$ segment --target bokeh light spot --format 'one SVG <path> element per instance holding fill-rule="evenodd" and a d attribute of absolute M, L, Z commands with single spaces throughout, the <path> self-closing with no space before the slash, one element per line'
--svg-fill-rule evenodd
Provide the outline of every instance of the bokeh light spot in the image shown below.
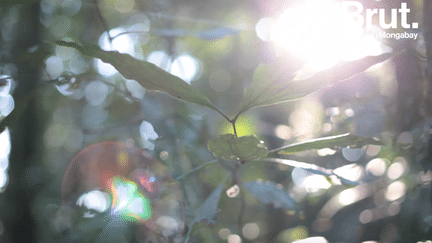
<path fill-rule="evenodd" d="M 404 183 L 400 181 L 396 181 L 392 183 L 387 187 L 386 194 L 385 196 L 388 201 L 393 201 L 398 199 L 404 196 L 406 192 L 407 189 Z"/>
<path fill-rule="evenodd" d="M 59 16 L 54 18 L 50 26 L 50 29 L 52 33 L 55 37 L 59 39 L 65 37 L 70 29 L 72 25 L 72 20 L 68 17 L 65 15 L 61 15 Z"/>
<path fill-rule="evenodd" d="M 331 149 L 327 148 L 323 148 L 325 149 L 321 149 L 317 150 L 317 154 L 320 156 L 325 156 L 332 155 L 336 153 L 336 150 Z"/>
<path fill-rule="evenodd" d="M 146 121 L 143 121 L 140 126 L 140 133 L 143 139 L 148 140 L 155 140 L 159 137 L 157 133 L 155 131 L 152 124 Z"/>
<path fill-rule="evenodd" d="M 121 13 L 126 13 L 132 10 L 135 4 L 135 1 L 133 0 L 117 0 L 115 4 L 115 9 Z"/>
<path fill-rule="evenodd" d="M 46 71 L 48 74 L 50 79 L 57 79 L 63 72 L 64 68 L 62 59 L 56 56 L 50 56 L 45 62 L 46 67 Z"/>
<path fill-rule="evenodd" d="M 372 211 L 367 209 L 367 210 L 362 211 L 359 216 L 359 220 L 362 224 L 366 224 L 372 221 L 373 219 L 373 213 Z"/>
<path fill-rule="evenodd" d="M 268 41 L 270 40 L 270 36 L 272 25 L 274 24 L 274 20 L 271 18 L 263 18 L 259 20 L 256 25 L 255 28 L 256 33 L 259 38 L 264 41 Z"/>
<path fill-rule="evenodd" d="M 389 164 L 389 162 L 387 160 L 379 158 L 376 158 L 372 160 L 368 162 L 368 163 L 366 166 L 366 171 L 377 177 L 384 175 L 384 174 L 386 171 L 387 164 Z"/>
<path fill-rule="evenodd" d="M 277 125 L 274 131 L 276 136 L 280 138 L 280 139 L 284 139 L 286 140 L 290 139 L 292 134 L 291 129 L 289 126 L 283 125 Z"/>
<path fill-rule="evenodd" d="M 355 181 L 360 180 L 364 173 L 364 169 L 363 166 L 359 165 L 352 163 L 354 164 L 350 164 L 343 166 L 339 167 L 335 169 L 334 168 L 334 173 L 342 177 L 351 181 Z"/>
<path fill-rule="evenodd" d="M 342 148 L 342 154 L 345 159 L 351 162 L 354 162 L 359 160 L 362 156 L 364 152 L 362 148 L 353 149 L 349 148 Z"/>
<path fill-rule="evenodd" d="M 321 189 L 327 189 L 331 187 L 331 185 L 324 176 L 320 175 L 314 174 L 303 169 L 295 167 L 292 171 L 291 176 L 293 181 L 296 185 L 305 189 L 306 191 L 311 192 L 317 192 Z"/>
<path fill-rule="evenodd" d="M 227 239 L 228 241 L 228 243 L 241 243 L 242 241 L 240 236 L 236 234 L 232 234 L 230 235 L 229 235 Z"/>
<path fill-rule="evenodd" d="M 7 171 L 3 170 L 1 171 L 0 172 L 0 192 L 3 192 L 8 182 L 8 176 Z"/>
<path fill-rule="evenodd" d="M 184 54 L 177 57 L 172 63 L 170 69 L 170 73 L 180 78 L 190 84 L 198 72 L 199 67 L 199 63 L 196 59 L 189 55 Z"/>
<path fill-rule="evenodd" d="M 105 100 L 108 94 L 108 87 L 104 82 L 100 81 L 93 81 L 86 86 L 85 91 L 85 95 L 86 99 L 91 106 L 97 106 L 102 104 Z"/>
<path fill-rule="evenodd" d="M 130 55 L 136 58 L 140 58 L 140 56 L 135 52 L 134 47 L 134 43 L 132 39 L 127 35 L 121 35 L 114 39 L 110 42 L 107 32 L 104 32 L 99 39 L 99 45 L 102 49 L 107 51 L 111 51 L 115 50 L 121 53 L 125 53 Z M 117 70 L 110 64 L 102 62 L 100 59 L 95 59 L 95 65 L 97 70 L 100 74 L 104 76 L 109 77 L 115 74 L 117 74 Z M 110 36 L 114 36 L 127 31 L 123 28 L 119 27 L 109 31 Z"/>
<path fill-rule="evenodd" d="M 11 89 L 12 84 L 13 80 L 12 79 L 9 75 L 0 75 L 0 79 L 2 84 L 0 87 L 0 97 L 8 95 Z"/>
<path fill-rule="evenodd" d="M 79 11 L 81 8 L 81 0 L 63 0 L 61 7 L 63 12 L 67 15 L 70 16 L 76 15 Z"/>
<path fill-rule="evenodd" d="M 346 189 L 340 193 L 338 197 L 339 201 L 340 204 L 344 205 L 348 205 L 353 203 L 357 200 L 358 196 L 358 191 L 353 189 Z"/>
<path fill-rule="evenodd" d="M 152 51 L 147 57 L 147 61 L 152 63 L 161 68 L 167 71 L 168 70 L 170 69 L 171 65 L 171 58 L 163 51 Z"/>
<path fill-rule="evenodd" d="M 250 135 L 254 135 L 256 134 L 256 130 L 255 119 L 251 116 L 246 115 L 242 115 L 237 119 L 236 124 L 236 129 L 238 137 Z M 229 134 L 234 134 L 234 130 L 233 129 L 232 124 L 225 120 L 221 128 L 221 134 L 226 134 L 231 133 Z"/>
<path fill-rule="evenodd" d="M 248 223 L 244 225 L 242 229 L 242 233 L 245 238 L 249 240 L 253 240 L 257 238 L 258 237 L 260 232 L 260 228 L 259 228 L 258 224 L 254 223 Z"/>
<path fill-rule="evenodd" d="M 126 84 L 125 82 L 127 88 L 133 97 L 137 98 L 138 99 L 143 99 L 145 95 L 145 90 L 137 81 L 133 80 L 126 80 Z"/>
<path fill-rule="evenodd" d="M 387 172 L 388 179 L 389 178 L 393 180 L 397 179 L 403 175 L 406 171 L 408 167 L 408 166 L 405 159 L 401 157 L 399 157 L 395 159 L 395 161 L 390 166 Z"/>
<path fill-rule="evenodd" d="M 381 149 L 381 146 L 379 145 L 368 145 L 366 150 L 366 154 L 371 157 L 378 155 Z"/>
<path fill-rule="evenodd" d="M 228 239 L 229 235 L 231 235 L 231 231 L 230 230 L 226 228 L 221 228 L 223 229 L 220 229 L 218 233 L 220 238 L 224 240 Z"/>
<path fill-rule="evenodd" d="M 10 133 L 8 128 L 6 128 L 0 135 L 0 159 L 8 158 L 11 150 L 11 148 Z"/>
<path fill-rule="evenodd" d="M 87 208 L 88 209 L 94 210 L 98 212 L 102 212 L 106 211 L 109 207 L 110 201 L 109 196 L 106 192 L 102 192 L 98 190 L 94 190 L 84 194 L 80 196 L 77 200 L 76 204 L 79 206 L 83 206 Z M 91 216 L 88 214 L 86 214 L 86 218 L 87 217 Z"/>
<path fill-rule="evenodd" d="M 325 238 L 320 236 L 315 236 L 317 237 L 309 237 L 305 239 L 293 241 L 293 243 L 328 243 L 328 242 Z"/>
<path fill-rule="evenodd" d="M 0 96 L 0 115 L 5 117 L 9 115 L 13 110 L 15 107 L 15 103 L 13 97 L 9 94 L 8 94 L 4 96 Z"/>
<path fill-rule="evenodd" d="M 233 198 L 239 195 L 240 191 L 240 189 L 238 185 L 233 185 L 233 186 L 228 189 L 227 189 L 226 193 L 228 197 Z"/>
<path fill-rule="evenodd" d="M 288 229 L 281 232 L 278 237 L 279 242 L 292 242 L 298 240 L 304 239 L 308 237 L 309 235 L 309 233 L 307 227 L 303 226 L 299 226 L 297 227 Z"/>

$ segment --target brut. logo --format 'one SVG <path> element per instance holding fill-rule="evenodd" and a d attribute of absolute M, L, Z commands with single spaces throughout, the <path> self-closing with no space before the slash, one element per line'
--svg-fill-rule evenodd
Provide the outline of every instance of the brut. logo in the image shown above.
<path fill-rule="evenodd" d="M 398 9 L 391 9 L 391 13 L 390 22 L 386 24 L 386 12 L 384 8 L 378 9 L 366 9 L 365 13 L 363 13 L 364 8 L 361 2 L 355 1 L 343 1 L 342 3 L 344 8 L 357 19 L 358 23 L 363 26 L 365 23 L 367 28 L 372 25 L 372 19 L 374 15 L 378 15 L 379 21 L 379 26 L 383 29 L 396 29 L 398 26 L 399 16 L 400 18 L 401 27 L 405 29 L 418 29 L 418 23 L 414 22 L 411 24 L 408 23 L 408 14 L 411 10 L 407 8 L 407 3 L 401 3 L 401 7 Z"/>

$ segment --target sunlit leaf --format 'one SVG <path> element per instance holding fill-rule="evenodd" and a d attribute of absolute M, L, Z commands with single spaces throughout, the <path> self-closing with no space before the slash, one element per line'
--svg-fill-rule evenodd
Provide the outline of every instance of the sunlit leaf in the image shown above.
<path fill-rule="evenodd" d="M 201 207 L 198 211 L 192 223 L 189 228 L 188 234 L 187 234 L 185 242 L 189 242 L 189 236 L 191 232 L 192 228 L 194 224 L 203 221 L 209 224 L 215 224 L 217 215 L 220 211 L 217 207 L 225 182 L 224 180 L 216 189 L 215 189 L 205 201 Z"/>
<path fill-rule="evenodd" d="M 387 53 L 377 56 L 370 56 L 354 61 L 341 63 L 329 69 L 318 72 L 309 78 L 301 80 L 292 80 L 283 73 L 278 72 L 273 66 L 261 64 L 255 70 L 252 82 L 246 90 L 242 103 L 240 112 L 243 112 L 254 107 L 265 106 L 293 100 L 301 98 L 324 87 L 349 78 L 366 70 L 370 67 L 402 53 L 403 52 L 394 52 L 392 53 Z"/>
<path fill-rule="evenodd" d="M 218 158 L 223 158 L 229 160 L 248 160 L 267 156 L 267 149 L 259 139 L 255 136 L 245 136 L 237 138 L 234 134 L 225 134 L 216 139 L 209 142 L 208 147 L 209 151 L 213 152 L 214 156 Z"/>
<path fill-rule="evenodd" d="M 383 145 L 383 143 L 373 138 L 363 137 L 358 136 L 348 133 L 339 135 L 320 138 L 297 143 L 288 145 L 280 148 L 274 149 L 273 152 L 277 151 L 281 154 L 292 154 L 312 149 L 316 149 L 331 148 L 331 149 L 349 146 L 352 148 L 361 147 L 368 144 L 375 145 Z"/>
<path fill-rule="evenodd" d="M 242 137 L 236 138 L 230 141 L 231 149 L 240 160 L 247 160 L 264 157 L 267 155 L 267 148 L 263 145 L 263 141 L 259 140 L 256 136 L 244 136 Z"/>
<path fill-rule="evenodd" d="M 273 206 L 277 208 L 282 208 L 286 210 L 292 210 L 295 205 L 295 200 L 289 196 L 288 192 L 280 186 L 274 182 L 269 181 L 263 182 L 265 181 L 252 181 L 244 183 L 245 188 L 256 198 L 260 200 L 262 203 L 275 205 Z"/>
<path fill-rule="evenodd" d="M 336 173 L 331 169 L 324 168 L 313 164 L 302 162 L 291 160 L 276 158 L 263 158 L 259 160 L 265 162 L 267 162 L 278 163 L 294 167 L 303 169 L 309 172 L 320 175 L 329 176 L 335 176 L 340 179 L 343 184 L 352 185 L 359 185 L 359 183 L 355 181 L 352 181 L 343 177 L 343 176 Z"/>
<path fill-rule="evenodd" d="M 219 111 L 201 92 L 178 77 L 171 74 L 151 63 L 144 61 L 138 60 L 127 54 L 123 54 L 116 51 L 105 51 L 101 49 L 96 45 L 86 45 L 82 46 L 73 42 L 57 41 L 56 44 L 63 46 L 75 48 L 77 50 L 82 54 L 89 57 L 98 58 L 107 63 L 112 65 L 126 78 L 135 80 L 146 89 L 162 91 L 178 99 L 206 106 L 219 112 Z"/>

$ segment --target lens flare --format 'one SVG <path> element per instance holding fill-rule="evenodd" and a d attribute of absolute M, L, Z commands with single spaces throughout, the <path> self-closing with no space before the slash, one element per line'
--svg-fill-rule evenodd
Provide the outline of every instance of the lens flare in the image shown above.
<path fill-rule="evenodd" d="M 110 186 L 113 198 L 112 201 L 111 214 L 116 215 L 122 215 L 127 221 L 131 216 L 132 220 L 134 219 L 144 221 L 151 217 L 151 207 L 150 200 L 146 196 L 139 192 L 136 184 L 121 177 L 114 177 Z"/>
<path fill-rule="evenodd" d="M 61 190 L 63 208 L 71 208 L 70 220 L 79 227 L 80 222 L 85 222 L 91 220 L 100 220 L 120 223 L 125 227 L 136 225 L 136 238 L 140 243 L 153 238 L 164 239 L 160 242 L 168 242 L 172 239 L 181 240 L 184 227 L 184 212 L 182 198 L 180 191 L 165 167 L 155 159 L 148 156 L 144 150 L 134 147 L 133 143 L 115 142 L 102 142 L 90 146 L 81 151 L 71 162 L 65 172 Z M 99 231 L 106 231 L 110 223 L 101 225 Z"/>

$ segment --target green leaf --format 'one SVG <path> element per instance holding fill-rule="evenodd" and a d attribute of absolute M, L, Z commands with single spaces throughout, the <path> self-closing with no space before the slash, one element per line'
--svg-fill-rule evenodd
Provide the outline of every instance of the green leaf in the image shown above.
<path fill-rule="evenodd" d="M 354 61 L 341 63 L 327 70 L 318 72 L 309 78 L 301 80 L 287 80 L 287 75 L 277 70 L 273 66 L 261 64 L 255 69 L 252 82 L 246 90 L 244 96 L 241 107 L 240 112 L 243 112 L 254 107 L 265 106 L 293 100 L 299 99 L 324 87 L 349 78 L 366 70 L 370 67 L 402 53 L 404 51 L 400 52 L 387 53 L 377 56 L 370 56 Z"/>
<path fill-rule="evenodd" d="M 221 135 L 218 139 L 212 140 L 208 142 L 208 147 L 209 151 L 213 153 L 216 158 L 223 158 L 228 160 L 232 160 L 236 159 L 236 158 L 230 147 L 229 141 L 235 138 L 235 134 L 224 134 L 226 135 Z"/>
<path fill-rule="evenodd" d="M 361 147 L 368 144 L 375 145 L 383 145 L 383 143 L 373 138 L 357 136 L 349 133 L 339 135 L 320 138 L 297 143 L 289 145 L 279 148 L 272 150 L 272 153 L 278 151 L 279 154 L 292 154 L 301 152 L 307 150 L 315 149 L 332 148 L 330 149 L 341 147 L 345 147 L 349 146 L 352 148 Z"/>
<path fill-rule="evenodd" d="M 244 187 L 256 198 L 260 200 L 262 203 L 274 205 L 275 208 L 282 208 L 286 210 L 290 210 L 294 208 L 295 204 L 295 200 L 289 196 L 288 192 L 280 186 L 274 182 L 268 181 L 266 182 L 258 180 L 260 181 L 252 181 L 244 183 Z"/>
<path fill-rule="evenodd" d="M 192 230 L 193 225 L 202 221 L 204 221 L 209 224 L 215 224 L 217 215 L 220 211 L 217 207 L 225 182 L 224 180 L 214 191 L 213 191 L 200 208 L 195 216 L 194 220 L 191 224 L 188 231 L 185 241 L 185 242 L 189 242 L 189 236 Z"/>
<path fill-rule="evenodd" d="M 234 134 L 226 134 L 221 136 L 217 139 L 213 140 L 208 143 L 208 149 L 213 153 L 215 157 L 219 158 L 223 158 L 227 160 L 243 160 L 241 161 L 249 160 L 257 158 L 265 157 L 267 154 L 267 149 L 259 139 L 255 136 L 245 136 L 237 138 Z"/>
<path fill-rule="evenodd" d="M 208 107 L 221 113 L 201 92 L 178 77 L 171 74 L 151 63 L 144 61 L 138 60 L 127 54 L 123 54 L 116 51 L 105 51 L 101 49 L 96 45 L 84 45 L 82 46 L 73 42 L 57 41 L 56 44 L 63 46 L 75 48 L 77 50 L 82 54 L 89 57 L 98 58 L 107 63 L 112 65 L 127 79 L 134 79 L 147 90 L 156 90 L 164 92 L 178 99 L 185 101 L 202 105 Z"/>

